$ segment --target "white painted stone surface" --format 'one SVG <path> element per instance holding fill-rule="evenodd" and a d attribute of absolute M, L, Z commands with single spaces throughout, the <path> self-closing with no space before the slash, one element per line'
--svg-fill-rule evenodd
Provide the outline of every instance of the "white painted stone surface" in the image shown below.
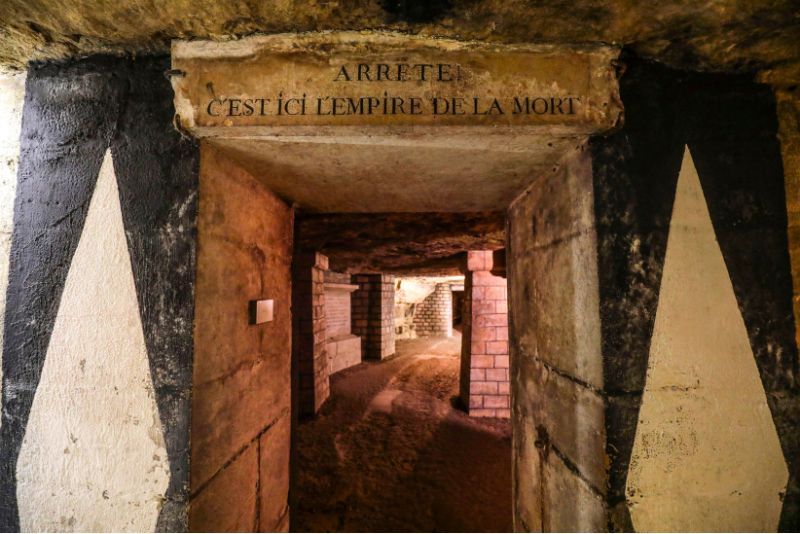
<path fill-rule="evenodd" d="M 680 174 L 671 224 L 645 389 L 626 489 L 633 523 L 636 531 L 776 531 L 781 509 L 780 493 L 785 489 L 788 474 L 745 327 L 713 227 L 696 170 L 687 147 Z"/>
<path fill-rule="evenodd" d="M 10 243 L 13 224 L 13 213 L 20 145 L 20 135 L 25 89 L 26 73 L 0 73 L 0 348 L 2 346 L 5 311 L 5 298 L 8 282 Z M 2 369 L 0 365 L 0 381 L 2 378 Z"/>
<path fill-rule="evenodd" d="M 358 364 L 362 362 L 361 351 L 361 337 L 350 334 L 346 334 L 328 340 L 326 344 L 326 350 L 328 354 L 330 367 L 329 374 L 333 374 Z"/>
<path fill-rule="evenodd" d="M 153 531 L 169 478 L 169 467 L 149 367 L 111 155 L 107 151 L 89 210 L 85 227 L 69 271 L 18 463 L 18 495 L 21 526 L 24 531 Z"/>

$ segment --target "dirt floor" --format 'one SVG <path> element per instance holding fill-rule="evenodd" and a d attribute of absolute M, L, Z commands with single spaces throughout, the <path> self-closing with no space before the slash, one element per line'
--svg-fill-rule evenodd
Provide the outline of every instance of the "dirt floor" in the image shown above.
<path fill-rule="evenodd" d="M 292 514 L 292 531 L 511 531 L 511 430 L 507 420 L 470 418 L 455 406 L 458 386 L 460 335 L 452 338 L 434 338 L 397 341 L 397 355 L 382 362 L 367 362 L 338 373 L 331 378 L 332 395 L 315 419 L 300 423 L 298 431 L 297 464 Z"/>

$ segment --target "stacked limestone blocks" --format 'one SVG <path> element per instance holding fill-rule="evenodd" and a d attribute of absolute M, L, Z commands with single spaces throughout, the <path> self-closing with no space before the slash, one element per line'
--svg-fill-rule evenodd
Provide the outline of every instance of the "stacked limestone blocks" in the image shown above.
<path fill-rule="evenodd" d="M 360 274 L 353 277 L 353 282 L 360 287 L 352 295 L 352 328 L 353 334 L 360 336 L 362 344 L 362 353 L 364 358 L 381 360 L 395 353 L 394 307 L 395 287 L 395 279 L 394 275 L 372 274 Z"/>
<path fill-rule="evenodd" d="M 453 316 L 451 283 L 440 283 L 435 286 L 435 290 L 419 304 L 415 312 L 413 322 L 417 336 L 423 337 L 432 336 L 441 336 L 452 337 Z"/>
<path fill-rule="evenodd" d="M 302 415 L 314 415 L 330 394 L 330 384 L 329 380 L 330 368 L 326 347 L 327 335 L 324 274 L 328 267 L 328 258 L 322 254 L 310 252 L 297 254 L 293 262 L 292 310 L 293 314 L 293 347 L 294 357 L 299 369 L 300 411 Z"/>
<path fill-rule="evenodd" d="M 478 417 L 510 417 L 508 327 L 507 280 L 491 273 L 493 266 L 493 255 L 491 251 L 470 251 L 468 256 L 465 286 L 461 368 L 460 396 L 470 415 Z"/>

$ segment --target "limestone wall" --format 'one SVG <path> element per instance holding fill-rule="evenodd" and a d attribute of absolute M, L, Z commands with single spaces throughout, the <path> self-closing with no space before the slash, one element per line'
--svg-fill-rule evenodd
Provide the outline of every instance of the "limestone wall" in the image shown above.
<path fill-rule="evenodd" d="M 204 144 L 201 149 L 195 342 L 192 406 L 192 499 L 190 503 L 189 528 L 195 531 L 267 531 L 288 529 L 290 407 L 292 210 L 259 183 L 256 179 L 214 148 Z M 249 324 L 248 302 L 256 299 L 273 299 L 273 321 L 258 325 Z"/>
<path fill-rule="evenodd" d="M 605 464 L 605 425 L 601 389 L 603 384 L 599 340 L 595 237 L 591 231 L 592 210 L 591 175 L 586 156 L 579 152 L 557 172 L 541 177 L 528 192 L 516 200 L 509 211 L 508 266 L 511 377 L 514 471 L 515 528 L 520 530 L 577 531 L 606 529 L 606 505 L 602 488 L 606 485 Z"/>

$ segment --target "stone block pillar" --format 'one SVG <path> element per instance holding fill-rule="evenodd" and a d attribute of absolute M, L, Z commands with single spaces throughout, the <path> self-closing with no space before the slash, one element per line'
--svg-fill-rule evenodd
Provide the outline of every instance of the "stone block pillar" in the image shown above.
<path fill-rule="evenodd" d="M 392 355 L 395 351 L 394 309 L 395 277 L 391 275 L 377 274 L 358 274 L 353 277 L 353 282 L 360 287 L 352 295 L 352 328 L 353 334 L 360 336 L 362 341 L 362 353 L 364 358 L 380 360 Z"/>
<path fill-rule="evenodd" d="M 465 291 L 463 316 L 460 398 L 471 416 L 508 418 L 510 414 L 508 328 L 507 284 L 505 279 L 492 274 L 493 262 L 493 251 L 469 251 L 464 285 Z"/>
<path fill-rule="evenodd" d="M 413 322 L 416 334 L 421 337 L 434 336 L 443 336 L 452 337 L 453 315 L 453 311 L 451 283 L 440 283 L 435 286 L 435 290 L 429 295 L 418 305 L 415 313 Z"/>
<path fill-rule="evenodd" d="M 325 311 L 325 272 L 328 268 L 328 258 L 322 254 L 311 252 L 301 252 L 296 254 L 293 263 L 292 305 L 293 321 L 293 341 L 292 348 L 299 373 L 299 411 L 301 416 L 308 416 L 316 414 L 323 402 L 328 398 L 330 391 L 329 377 L 330 369 L 326 347 L 327 333 Z"/>

